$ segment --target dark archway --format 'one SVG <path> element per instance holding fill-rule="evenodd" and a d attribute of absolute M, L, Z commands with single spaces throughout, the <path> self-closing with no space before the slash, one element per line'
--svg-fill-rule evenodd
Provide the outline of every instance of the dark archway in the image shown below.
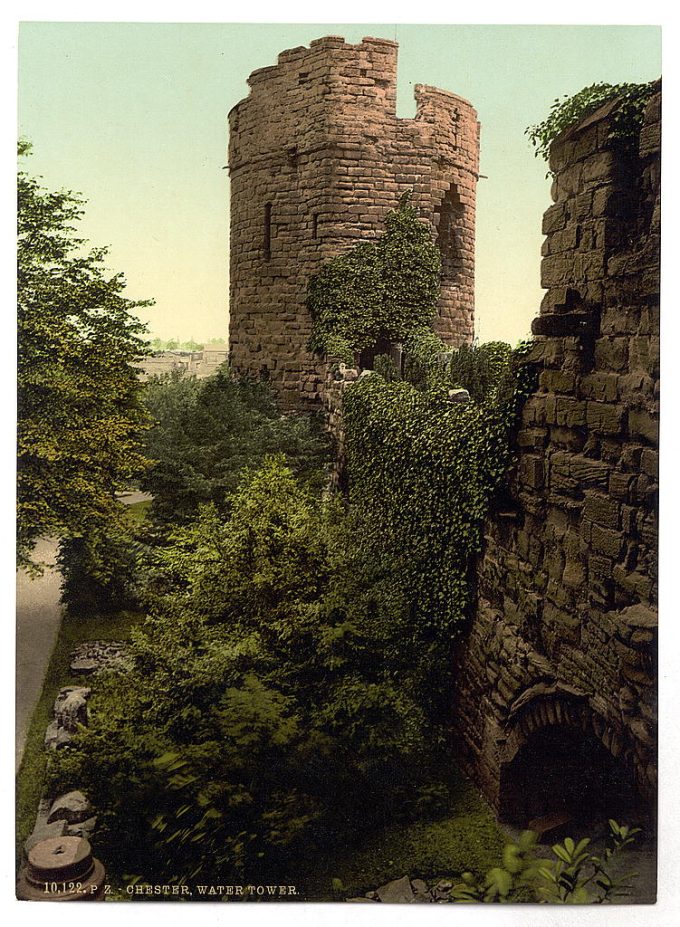
<path fill-rule="evenodd" d="M 501 766 L 500 797 L 500 818 L 523 829 L 533 821 L 552 818 L 563 818 L 576 823 L 595 825 L 610 818 L 629 822 L 643 811 L 642 802 L 635 787 L 633 771 L 623 759 L 616 759 L 593 732 L 560 724 L 539 728 L 529 735 L 511 760 Z"/>
<path fill-rule="evenodd" d="M 435 210 L 435 222 L 437 229 L 437 244 L 441 254 L 442 265 L 441 276 L 443 282 L 452 282 L 462 270 L 462 264 L 460 240 L 460 225 L 464 212 L 464 208 L 455 185 L 451 184 L 439 206 Z"/>

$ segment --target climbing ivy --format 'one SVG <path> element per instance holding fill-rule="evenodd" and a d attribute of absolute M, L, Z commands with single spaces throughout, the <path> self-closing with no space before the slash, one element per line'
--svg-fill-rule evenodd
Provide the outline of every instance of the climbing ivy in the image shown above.
<path fill-rule="evenodd" d="M 471 565 L 481 546 L 483 519 L 510 463 L 510 435 L 523 399 L 533 389 L 532 368 L 523 362 L 526 349 L 507 354 L 504 370 L 497 375 L 495 386 L 477 402 L 458 404 L 450 402 L 447 383 L 434 381 L 425 389 L 418 389 L 408 382 L 388 382 L 378 373 L 361 379 L 346 391 L 343 405 L 350 481 L 350 502 L 364 513 L 366 526 L 361 540 L 377 553 L 399 560 L 401 578 L 411 600 L 416 635 L 425 626 L 436 636 L 461 622 L 471 600 Z"/>
<path fill-rule="evenodd" d="M 407 192 L 401 199 L 398 208 L 387 215 L 385 222 L 385 232 L 374 242 L 362 242 L 347 253 L 327 262 L 309 284 L 307 302 L 314 322 L 310 349 L 320 353 L 335 356 L 347 363 L 353 363 L 355 354 L 374 346 L 382 339 L 399 344 L 414 332 L 428 327 L 434 315 L 438 296 L 441 259 L 428 227 L 419 218 Z"/>
<path fill-rule="evenodd" d="M 559 134 L 602 105 L 617 96 L 620 100 L 613 118 L 612 137 L 627 140 L 636 134 L 641 123 L 645 105 L 653 92 L 653 85 L 649 83 L 631 83 L 611 84 L 599 82 L 584 88 L 576 94 L 555 98 L 552 104 L 549 116 L 543 122 L 527 127 L 525 131 L 535 149 L 535 156 L 548 160 L 551 144 Z"/>

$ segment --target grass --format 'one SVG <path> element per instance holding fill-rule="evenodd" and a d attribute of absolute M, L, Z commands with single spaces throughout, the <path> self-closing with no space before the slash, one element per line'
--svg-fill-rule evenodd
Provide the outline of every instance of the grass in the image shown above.
<path fill-rule="evenodd" d="M 151 500 L 144 500 L 127 506 L 127 510 L 135 523 L 141 523 L 146 519 L 147 513 L 151 506 Z"/>
<path fill-rule="evenodd" d="M 460 874 L 468 870 L 480 875 L 499 863 L 503 849 L 509 838 L 496 821 L 493 812 L 473 785 L 454 772 L 454 780 L 451 784 L 451 801 L 445 813 L 436 818 L 393 822 L 360 843 L 319 861 L 304 879 L 298 879 L 305 898 L 311 901 L 336 901 L 363 894 L 404 875 L 429 881 Z M 334 879 L 343 889 L 333 889 Z"/>
<path fill-rule="evenodd" d="M 83 684 L 83 677 L 73 677 L 69 668 L 71 653 L 75 646 L 82 642 L 92 640 L 129 640 L 131 628 L 139 622 L 141 617 L 138 613 L 122 612 L 110 616 L 86 618 L 64 617 L 45 678 L 40 698 L 32 716 L 22 761 L 17 777 L 16 794 L 16 828 L 17 862 L 21 860 L 24 842 L 33 831 L 38 805 L 43 793 L 48 756 L 43 745 L 45 731 L 53 716 L 53 705 L 58 691 L 62 686 Z"/>

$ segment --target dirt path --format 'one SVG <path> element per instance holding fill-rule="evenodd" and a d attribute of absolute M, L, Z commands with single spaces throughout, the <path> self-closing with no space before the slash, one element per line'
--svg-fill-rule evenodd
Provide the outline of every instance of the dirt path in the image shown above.
<path fill-rule="evenodd" d="M 42 576 L 32 578 L 22 571 L 17 574 L 16 641 L 16 709 L 15 766 L 18 771 L 23 754 L 31 718 L 41 692 L 44 678 L 56 641 L 61 621 L 60 588 L 60 576 L 55 565 L 58 542 L 54 539 L 43 539 L 38 542 L 34 555 L 35 559 L 48 564 Z M 120 500 L 127 505 L 152 499 L 150 495 L 142 492 L 132 492 L 119 495 Z"/>
<path fill-rule="evenodd" d="M 17 771 L 22 758 L 31 717 L 40 695 L 46 670 L 53 651 L 61 621 L 60 590 L 60 576 L 55 565 L 58 542 L 54 539 L 43 539 L 38 542 L 35 552 L 35 560 L 49 564 L 42 576 L 32 578 L 22 571 L 17 574 L 16 645 L 16 720 L 15 763 Z"/>

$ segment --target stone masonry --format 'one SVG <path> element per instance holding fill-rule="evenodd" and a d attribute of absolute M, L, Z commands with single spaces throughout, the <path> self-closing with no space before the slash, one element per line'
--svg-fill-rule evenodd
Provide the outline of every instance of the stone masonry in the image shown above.
<path fill-rule="evenodd" d="M 235 373 L 271 381 L 282 409 L 314 409 L 324 388 L 324 360 L 306 351 L 312 324 L 305 302 L 308 282 L 324 261 L 381 232 L 385 215 L 397 206 L 401 195 L 409 189 L 421 217 L 429 222 L 442 254 L 442 289 L 435 329 L 453 348 L 473 338 L 474 236 L 475 194 L 478 172 L 479 126 L 473 106 L 454 94 L 425 85 L 415 85 L 416 118 L 396 118 L 397 43 L 371 37 L 354 46 L 332 35 L 280 53 L 277 64 L 254 71 L 249 78 L 250 94 L 230 111 L 229 167 L 231 186 L 230 277 L 230 354 Z"/>
<path fill-rule="evenodd" d="M 456 651 L 457 685 L 453 717 L 465 767 L 503 817 L 512 817 L 512 807 L 527 781 L 510 782 L 514 759 L 543 732 L 594 739 L 630 773 L 639 794 L 651 800 L 656 786 L 657 485 L 659 368 L 660 86 L 646 108 L 640 139 L 631 149 L 610 136 L 616 103 L 607 104 L 554 142 L 551 153 L 554 204 L 545 212 L 542 283 L 547 292 L 532 330 L 536 336 L 532 359 L 538 370 L 538 388 L 525 405 L 517 438 L 519 455 L 506 510 L 489 518 L 479 573 L 479 601 L 470 628 Z M 586 769 L 579 787 L 587 787 Z"/>

